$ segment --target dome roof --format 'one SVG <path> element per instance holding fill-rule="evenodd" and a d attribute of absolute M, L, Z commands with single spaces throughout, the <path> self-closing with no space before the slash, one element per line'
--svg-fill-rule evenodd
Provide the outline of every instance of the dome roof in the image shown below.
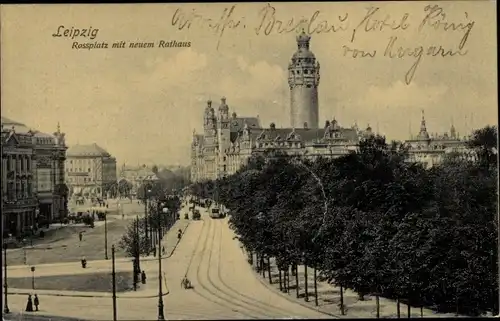
<path fill-rule="evenodd" d="M 82 157 L 86 156 L 103 157 L 109 157 L 110 155 L 106 150 L 94 143 L 95 144 L 83 145 L 74 145 L 68 148 L 67 153 L 66 152 L 67 157 Z"/>
<path fill-rule="evenodd" d="M 315 58 L 315 55 L 309 50 L 311 37 L 310 35 L 306 34 L 304 29 L 302 29 L 302 32 L 296 37 L 297 45 L 298 50 L 293 55 L 292 59 L 297 58 Z"/>

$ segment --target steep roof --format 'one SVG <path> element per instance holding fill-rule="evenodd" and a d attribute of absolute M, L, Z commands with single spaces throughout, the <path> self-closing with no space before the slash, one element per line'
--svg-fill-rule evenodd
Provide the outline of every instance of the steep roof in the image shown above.
<path fill-rule="evenodd" d="M 45 133 L 35 130 L 31 129 L 24 124 L 17 121 L 15 121 L 5 117 L 1 117 L 1 123 L 5 129 L 10 130 L 13 126 L 16 133 L 27 133 L 31 130 L 34 134 L 35 137 L 42 138 L 50 138 L 52 143 L 54 143 L 54 139 L 53 141 L 54 136 L 50 134 Z"/>
<path fill-rule="evenodd" d="M 249 128 L 250 130 L 249 134 L 250 138 L 250 139 L 254 141 L 260 134 L 262 131 L 262 129 L 260 128 Z M 240 132 L 230 132 L 230 141 L 233 143 L 239 139 L 241 140 L 242 134 L 243 136 L 243 131 L 238 131 Z"/>
<path fill-rule="evenodd" d="M 294 131 L 300 138 L 301 142 L 308 142 L 319 141 L 323 139 L 325 134 L 326 129 L 324 128 L 315 129 L 299 128 L 275 128 L 273 129 L 269 128 L 261 130 L 259 136 L 261 134 L 265 135 L 265 140 L 275 140 L 279 136 L 281 140 L 286 140 L 289 135 Z M 349 128 L 340 128 L 341 137 L 347 141 L 358 142 L 358 135 L 355 129 Z"/>
<path fill-rule="evenodd" d="M 69 147 L 66 154 L 69 157 L 96 156 L 97 157 L 109 157 L 110 155 L 106 150 L 99 146 L 95 143 L 92 144 L 84 145 L 74 145 Z"/>
<path fill-rule="evenodd" d="M 25 124 L 15 121 L 5 117 L 1 117 L 1 125 L 2 123 L 4 129 L 10 130 L 13 126 L 14 128 L 14 130 L 18 133 L 28 133 L 30 130 Z"/>
<path fill-rule="evenodd" d="M 244 129 L 245 123 L 247 123 L 249 128 L 261 128 L 260 122 L 259 118 L 255 117 L 236 117 L 238 118 L 234 118 L 230 119 L 230 132 L 238 132 Z"/>

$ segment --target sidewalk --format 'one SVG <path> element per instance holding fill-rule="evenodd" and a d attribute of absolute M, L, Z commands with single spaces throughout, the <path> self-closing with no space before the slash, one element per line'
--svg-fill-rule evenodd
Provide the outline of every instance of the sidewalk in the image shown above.
<path fill-rule="evenodd" d="M 262 273 L 258 273 L 255 269 L 257 263 L 254 256 L 254 269 L 255 277 L 264 285 L 272 291 L 278 293 L 283 297 L 292 302 L 297 303 L 303 306 L 314 309 L 337 318 L 376 318 L 376 298 L 371 296 L 366 295 L 363 301 L 359 300 L 358 294 L 348 289 L 344 289 L 344 315 L 341 315 L 340 308 L 340 288 L 325 281 L 317 281 L 318 302 L 318 306 L 315 305 L 314 278 L 314 269 L 309 266 L 307 270 L 308 296 L 308 302 L 305 301 L 305 283 L 304 266 L 298 266 L 299 284 L 299 298 L 296 297 L 296 290 L 295 277 L 290 272 L 290 286 L 289 293 L 284 293 L 279 290 L 279 274 L 273 258 L 271 261 L 271 279 L 274 284 L 269 284 L 269 277 L 266 269 L 265 278 L 262 277 Z M 397 318 L 397 303 L 393 300 L 380 297 L 379 300 L 381 318 Z M 441 314 L 425 308 L 421 310 L 419 307 L 411 307 L 411 317 L 422 317 L 420 312 L 425 317 L 445 317 L 443 318 L 455 317 L 455 314 Z M 400 312 L 401 318 L 407 318 L 407 304 L 400 303 Z M 319 270 L 317 274 L 319 277 Z"/>
<path fill-rule="evenodd" d="M 111 268 L 111 260 L 100 260 L 98 261 L 89 261 L 87 269 L 81 269 L 78 262 L 61 263 L 41 265 L 37 266 L 37 276 L 77 274 L 92 274 L 100 272 L 110 272 Z M 120 298 L 151 298 L 158 297 L 157 290 L 157 267 L 156 262 L 159 258 L 153 256 L 141 257 L 141 268 L 146 271 L 148 275 L 153 275 L 148 280 L 147 284 L 140 284 L 138 290 L 133 292 L 124 292 L 117 295 Z M 174 254 L 178 245 L 182 240 L 177 238 L 177 232 L 180 228 L 184 233 L 191 221 L 181 219 L 176 221 L 170 230 L 165 234 L 162 244 L 166 250 L 165 256 L 161 259 L 168 259 Z M 100 297 L 111 297 L 111 293 L 98 292 L 76 291 L 44 290 L 36 290 L 37 294 L 46 296 L 83 297 L 95 298 Z M 130 270 L 130 263 L 133 258 L 121 258 L 115 260 L 117 272 Z M 9 267 L 9 271 L 13 270 L 24 270 L 23 272 L 11 271 L 9 277 L 23 277 L 19 274 L 29 273 L 27 266 L 15 266 Z M 27 295 L 33 292 L 29 289 L 21 289 L 9 288 L 9 293 L 13 295 Z M 165 280 L 165 292 L 164 296 L 169 293 L 168 286 Z M 79 268 L 72 270 L 67 269 L 70 266 L 76 266 L 77 263 Z M 49 268 L 46 272 L 44 268 Z"/>

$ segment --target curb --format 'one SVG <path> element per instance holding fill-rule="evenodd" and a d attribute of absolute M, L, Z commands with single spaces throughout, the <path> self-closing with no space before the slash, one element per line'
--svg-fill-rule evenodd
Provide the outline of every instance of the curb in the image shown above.
<path fill-rule="evenodd" d="M 176 243 L 173 248 L 169 255 L 161 258 L 163 259 L 167 259 L 171 257 L 174 253 L 182 238 L 181 239 L 177 239 Z M 141 261 L 147 261 L 158 260 L 158 258 L 156 257 L 148 257 L 141 258 Z M 182 232 L 182 234 L 184 234 L 191 222 L 190 220 L 185 227 Z"/>
<path fill-rule="evenodd" d="M 328 312 L 323 311 L 318 308 L 312 307 L 308 304 L 303 302 L 302 303 L 300 299 L 294 299 L 283 293 L 273 286 L 269 284 L 254 270 L 253 266 L 250 265 L 250 268 L 256 279 L 268 289 L 284 298 L 288 301 L 292 303 L 298 304 L 310 310 L 339 319 L 342 319 L 343 317 L 339 315 Z"/>
<path fill-rule="evenodd" d="M 79 263 L 79 261 L 72 261 L 70 262 L 52 263 L 42 264 L 39 266 L 47 266 L 51 265 L 62 266 L 68 265 L 68 266 L 76 264 L 74 263 Z M 115 262 L 128 262 L 134 259 L 130 257 L 121 257 L 115 259 Z M 162 258 L 165 259 L 169 258 L 172 256 L 181 240 L 178 239 L 174 247 L 169 255 Z M 13 266 L 9 266 L 9 269 L 24 269 L 30 265 L 11 265 Z M 141 257 L 141 261 L 146 261 L 157 260 L 157 258 L 155 257 Z M 110 261 L 112 260 L 89 260 L 88 263 L 95 262 L 99 262 Z M 185 226 L 183 230 L 183 235 L 191 222 L 190 220 L 186 226 Z"/>
<path fill-rule="evenodd" d="M 40 296 L 67 297 L 71 297 L 90 298 L 112 298 L 112 293 L 106 292 L 101 295 L 91 294 L 73 294 L 51 293 L 39 293 Z M 29 291 L 14 289 L 9 289 L 8 295 L 29 295 L 34 292 Z M 117 295 L 116 298 L 124 299 L 131 298 L 129 299 L 144 298 L 158 298 L 158 294 L 153 295 L 133 296 L 123 296 Z M 168 295 L 170 291 L 168 291 L 161 296 L 164 297 Z"/>
<path fill-rule="evenodd" d="M 76 297 L 91 298 L 106 297 L 111 298 L 113 295 L 107 292 L 101 295 L 81 294 L 72 294 L 50 293 L 45 293 L 39 294 L 44 296 L 67 297 Z M 28 291 L 20 289 L 10 289 L 8 294 L 15 295 L 28 295 L 32 293 L 32 291 Z M 155 295 L 133 296 L 123 296 L 117 295 L 116 297 L 121 299 L 134 298 L 157 298 L 158 296 L 157 294 Z M 171 257 L 174 253 L 182 238 L 178 239 L 175 245 L 170 254 L 162 259 L 167 259 Z M 158 260 L 154 257 L 152 258 L 145 258 L 141 261 L 147 261 Z M 183 230 L 183 234 L 187 229 L 191 222 L 189 221 L 186 225 Z M 163 297 L 169 294 L 169 289 L 167 292 L 163 294 Z"/>

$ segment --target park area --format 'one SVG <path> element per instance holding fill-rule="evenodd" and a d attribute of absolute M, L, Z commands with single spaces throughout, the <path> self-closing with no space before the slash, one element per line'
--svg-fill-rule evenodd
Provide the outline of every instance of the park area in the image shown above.
<path fill-rule="evenodd" d="M 24 248 L 13 249 L 8 251 L 7 260 L 7 265 L 34 265 L 78 261 L 84 257 L 88 260 L 100 260 L 105 259 L 105 227 L 104 222 L 97 222 L 94 228 L 77 224 L 64 226 L 60 228 L 47 231 L 43 239 L 35 239 L 32 247 L 29 241 Z M 131 221 L 128 219 L 121 219 L 107 220 L 107 233 L 108 257 L 111 257 L 111 248 L 112 244 L 118 245 L 118 243 L 122 237 Z M 125 252 L 116 245 L 116 257 L 125 257 Z M 78 237 L 82 232 L 82 240 Z"/>
<path fill-rule="evenodd" d="M 43 276 L 34 278 L 30 277 L 8 278 L 8 283 L 10 287 L 17 289 L 33 289 L 33 284 L 37 290 L 77 291 L 80 292 L 112 292 L 112 283 L 111 274 L 108 272 L 100 272 L 98 273 L 87 274 L 65 275 Z M 130 272 L 116 272 L 116 292 L 122 292 L 133 290 L 133 274 L 131 270 Z"/>

